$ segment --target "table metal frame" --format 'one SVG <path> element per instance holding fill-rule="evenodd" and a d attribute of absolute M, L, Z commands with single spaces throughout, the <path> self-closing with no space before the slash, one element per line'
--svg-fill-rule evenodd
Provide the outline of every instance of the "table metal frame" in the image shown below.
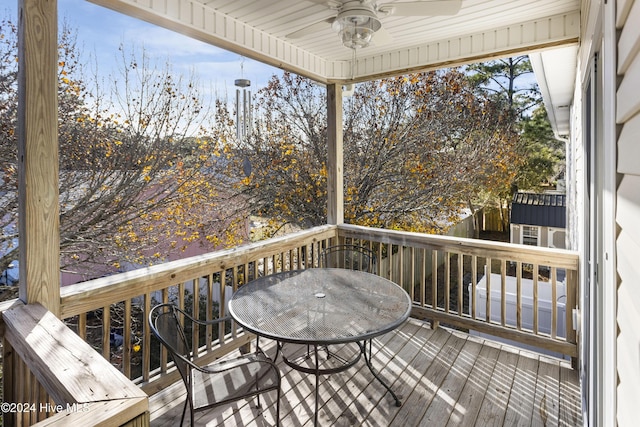
<path fill-rule="evenodd" d="M 359 271 L 340 269 L 313 269 L 290 271 L 262 277 L 243 285 L 232 297 L 229 303 L 229 313 L 240 326 L 258 336 L 274 340 L 278 343 L 274 361 L 280 354 L 285 364 L 293 369 L 316 376 L 314 426 L 318 423 L 318 388 L 320 375 L 327 375 L 344 371 L 355 365 L 362 357 L 372 374 L 392 396 L 397 406 L 401 406 L 400 398 L 374 369 L 372 363 L 372 339 L 398 328 L 409 316 L 412 304 L 409 296 L 404 290 L 392 282 L 379 276 Z M 276 331 L 265 326 L 269 320 L 254 314 L 264 307 L 277 306 L 279 299 L 288 295 L 280 295 L 271 288 L 282 285 L 284 291 L 292 291 L 283 286 L 296 286 L 308 303 L 321 301 L 324 312 L 321 316 L 336 314 L 330 310 L 335 299 L 330 298 L 333 294 L 348 291 L 357 303 L 368 298 L 384 298 L 384 306 L 389 307 L 388 317 L 382 319 L 378 325 L 369 315 L 367 323 L 371 323 L 371 328 L 359 331 L 344 329 L 342 336 L 339 330 L 331 336 L 317 335 L 315 328 L 305 328 L 311 329 L 308 336 L 297 334 L 301 331 Z M 307 344 L 307 357 L 314 356 L 313 367 L 305 366 L 287 357 L 284 350 L 285 343 Z M 329 350 L 331 345 L 356 343 L 359 349 L 353 357 L 347 360 L 339 357 Z M 326 349 L 328 357 L 336 357 L 342 365 L 329 368 L 320 368 L 319 353 L 322 348 Z M 312 282 L 319 278 L 337 282 L 323 284 L 321 289 L 305 282 L 305 278 Z M 290 304 L 289 309 L 300 315 L 305 309 L 296 309 Z M 247 297 L 252 304 L 246 303 L 244 307 L 239 301 Z M 308 311 L 307 322 L 312 322 Z M 310 286 L 305 289 L 297 286 Z M 318 298 L 313 301 L 310 297 Z"/>

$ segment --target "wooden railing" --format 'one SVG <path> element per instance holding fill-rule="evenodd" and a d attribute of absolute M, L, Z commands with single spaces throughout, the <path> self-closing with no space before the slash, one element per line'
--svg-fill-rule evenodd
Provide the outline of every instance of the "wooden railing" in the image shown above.
<path fill-rule="evenodd" d="M 112 425 L 134 427 L 149 426 L 148 396 L 120 372 L 93 350 L 79 337 L 70 330 L 52 313 L 39 304 L 25 305 L 18 301 L 2 312 L 2 324 L 4 329 L 3 354 L 3 388 L 4 394 L 2 404 L 3 426 L 56 425 L 63 426 L 76 425 Z"/>
<path fill-rule="evenodd" d="M 319 252 L 336 234 L 336 226 L 322 226 L 278 238 L 181 260 L 64 287 L 61 293 L 61 313 L 67 325 L 130 378 L 151 394 L 178 379 L 177 372 L 172 372 L 165 351 L 151 336 L 146 324 L 149 311 L 155 303 L 172 302 L 189 311 L 200 320 L 226 316 L 225 302 L 237 287 L 256 277 L 281 271 L 318 266 Z M 194 354 L 198 354 L 202 362 L 215 359 L 250 342 L 253 337 L 238 330 L 229 322 L 216 330 L 209 329 L 195 331 L 201 338 L 194 341 Z"/>
<path fill-rule="evenodd" d="M 432 320 L 436 325 L 441 322 L 468 330 L 473 333 L 487 334 L 571 357 L 575 365 L 578 354 L 577 340 L 573 318 L 578 299 L 578 283 L 579 257 L 577 252 L 479 240 L 394 231 L 347 225 L 337 227 L 340 241 L 351 241 L 371 248 L 377 253 L 379 261 L 379 274 L 404 287 L 414 302 L 413 316 Z"/>
<path fill-rule="evenodd" d="M 578 255 L 574 252 L 476 240 L 341 225 L 317 227 L 282 237 L 68 286 L 61 290 L 61 313 L 65 324 L 123 374 L 150 395 L 178 379 L 165 352 L 151 336 L 145 321 L 151 308 L 156 303 L 172 301 L 202 319 L 226 316 L 225 302 L 236 288 L 256 277 L 280 271 L 318 267 L 321 249 L 333 244 L 352 241 L 370 247 L 378 256 L 378 273 L 404 287 L 414 302 L 413 316 L 430 320 L 436 325 L 441 322 L 476 333 L 482 333 L 523 343 L 576 358 L 577 347 L 572 315 L 578 296 Z M 230 322 L 216 330 L 195 330 L 199 337 L 193 349 L 202 362 L 213 360 L 249 343 L 253 338 Z M 13 367 L 5 360 L 5 382 L 8 375 L 13 384 L 25 384 L 21 397 L 26 398 L 32 393 L 40 394 L 41 387 L 32 373 L 28 353 L 12 358 Z"/>

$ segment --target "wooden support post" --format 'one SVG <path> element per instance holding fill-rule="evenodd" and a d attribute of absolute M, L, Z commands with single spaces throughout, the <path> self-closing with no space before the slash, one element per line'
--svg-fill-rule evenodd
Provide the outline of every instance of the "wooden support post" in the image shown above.
<path fill-rule="evenodd" d="M 328 127 L 327 131 L 328 145 L 327 174 L 328 196 L 327 219 L 328 224 L 336 225 L 344 223 L 344 205 L 343 172 L 343 123 L 342 116 L 343 112 L 342 103 L 342 86 L 339 84 L 327 84 L 327 119 Z"/>
<path fill-rule="evenodd" d="M 27 303 L 40 303 L 57 316 L 60 311 L 60 273 L 58 171 L 57 64 L 57 0 L 19 0 L 18 55 L 19 59 L 18 92 L 18 144 L 19 200 L 20 299 Z"/>
<path fill-rule="evenodd" d="M 577 330 L 579 325 L 574 324 L 573 313 L 573 309 L 581 309 L 578 307 L 579 295 L 579 278 L 577 270 L 567 270 L 566 279 L 566 290 L 565 319 L 566 338 L 567 342 L 574 344 L 579 347 Z M 580 364 L 579 351 L 576 356 L 571 358 L 571 365 L 573 369 L 579 369 Z"/>

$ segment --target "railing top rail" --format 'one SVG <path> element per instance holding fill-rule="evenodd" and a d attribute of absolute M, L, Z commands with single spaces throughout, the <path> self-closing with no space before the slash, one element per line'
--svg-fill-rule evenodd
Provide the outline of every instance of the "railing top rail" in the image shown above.
<path fill-rule="evenodd" d="M 446 236 L 382 229 L 346 224 L 338 225 L 338 234 L 342 237 L 346 237 L 376 241 L 383 243 L 446 251 L 512 261 L 519 261 L 527 263 L 535 262 L 541 265 L 547 265 L 574 270 L 579 268 L 579 252 L 561 249 L 546 248 L 492 241 Z"/>
<path fill-rule="evenodd" d="M 2 318 L 5 329 L 5 337 L 22 360 L 26 361 L 30 369 L 56 403 L 88 403 L 122 399 L 146 399 L 146 394 L 135 385 L 77 335 L 63 324 L 55 315 L 39 304 L 17 304 L 2 313 Z M 82 361 L 82 369 L 78 369 L 78 361 Z M 146 407 L 142 407 L 142 412 L 146 411 Z"/>
<path fill-rule="evenodd" d="M 100 308 L 107 304 L 112 303 L 115 295 L 121 300 L 130 299 L 149 292 L 199 277 L 203 277 L 216 271 L 220 271 L 268 256 L 280 250 L 287 250 L 295 245 L 304 245 L 326 238 L 335 237 L 336 225 L 325 225 L 271 239 L 267 242 L 257 242 L 242 246 L 156 265 L 63 287 L 61 291 L 61 317 L 65 318 Z"/>

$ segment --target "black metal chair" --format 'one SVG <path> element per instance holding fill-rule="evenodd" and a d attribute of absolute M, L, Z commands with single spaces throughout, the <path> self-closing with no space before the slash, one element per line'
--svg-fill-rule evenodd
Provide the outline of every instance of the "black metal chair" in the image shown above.
<path fill-rule="evenodd" d="M 152 332 L 167 349 L 177 369 L 180 373 L 187 391 L 187 397 L 183 411 L 180 426 L 184 422 L 187 406 L 190 406 L 191 426 L 194 426 L 194 413 L 245 398 L 257 396 L 257 406 L 260 407 L 259 394 L 273 390 L 277 390 L 276 413 L 276 425 L 279 425 L 279 419 L 281 375 L 275 363 L 264 354 L 257 344 L 255 353 L 246 354 L 236 358 L 217 362 L 204 366 L 194 363 L 191 343 L 192 325 L 214 325 L 231 318 L 227 317 L 208 321 L 197 320 L 184 311 L 172 304 L 161 304 L 154 307 L 149 314 L 149 323 Z"/>
<path fill-rule="evenodd" d="M 350 244 L 342 244 L 328 247 L 321 252 L 321 267 L 330 268 L 342 268 L 367 272 L 372 273 L 377 273 L 377 258 L 374 252 L 366 247 Z"/>

